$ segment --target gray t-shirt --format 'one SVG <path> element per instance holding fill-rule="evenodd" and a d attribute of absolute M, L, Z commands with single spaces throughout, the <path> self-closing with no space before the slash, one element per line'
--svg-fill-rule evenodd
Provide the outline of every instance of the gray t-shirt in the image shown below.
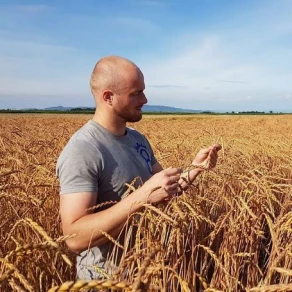
<path fill-rule="evenodd" d="M 129 184 L 137 177 L 134 187 L 138 187 L 152 176 L 152 167 L 157 161 L 154 156 L 153 151 L 147 139 L 137 131 L 130 128 L 126 128 L 126 134 L 122 136 L 113 135 L 100 125 L 92 120 L 91 120 L 74 134 L 61 153 L 57 163 L 57 175 L 60 181 L 60 194 L 71 194 L 74 201 L 74 193 L 83 192 L 92 192 L 97 193 L 96 205 L 108 201 L 120 201 L 128 188 L 125 183 Z M 106 269 L 106 272 L 118 264 L 107 261 L 108 254 L 111 244 L 109 242 L 100 246 L 92 248 L 81 253 L 77 258 L 77 277 L 84 279 L 95 279 L 100 275 L 93 266 Z"/>

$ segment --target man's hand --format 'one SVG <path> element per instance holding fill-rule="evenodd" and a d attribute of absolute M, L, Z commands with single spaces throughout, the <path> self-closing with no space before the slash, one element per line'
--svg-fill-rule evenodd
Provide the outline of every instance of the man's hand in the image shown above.
<path fill-rule="evenodd" d="M 217 163 L 218 153 L 218 151 L 222 148 L 220 144 L 215 144 L 207 148 L 201 149 L 197 154 L 193 162 L 192 163 L 193 166 L 200 168 L 200 166 L 202 166 L 201 169 L 210 169 L 215 167 Z"/>
<path fill-rule="evenodd" d="M 178 168 L 174 168 L 170 167 L 155 174 L 142 186 L 145 190 L 145 202 L 150 203 L 157 203 L 161 202 L 170 198 L 174 195 L 176 195 L 179 190 L 179 184 L 178 182 L 180 178 L 181 172 L 182 174 L 182 169 Z"/>

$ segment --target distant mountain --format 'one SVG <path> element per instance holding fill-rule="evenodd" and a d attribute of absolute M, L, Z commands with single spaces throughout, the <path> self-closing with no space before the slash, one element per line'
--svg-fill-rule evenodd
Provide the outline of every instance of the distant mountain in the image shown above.
<path fill-rule="evenodd" d="M 44 108 L 44 110 L 48 110 L 59 111 L 69 111 L 74 108 L 76 107 L 69 107 L 57 106 L 53 106 L 55 107 L 50 107 Z M 79 107 L 77 107 L 81 109 L 86 107 Z M 92 109 L 94 109 L 93 107 Z"/>
<path fill-rule="evenodd" d="M 185 109 L 179 108 L 166 106 L 156 105 L 144 105 L 143 108 L 143 112 L 155 112 L 172 113 L 198 113 L 203 112 L 200 110 Z"/>
<path fill-rule="evenodd" d="M 173 107 L 157 105 L 144 105 L 143 108 L 143 112 L 152 112 L 171 113 L 198 113 L 202 112 L 201 110 L 197 110 L 185 109 Z M 90 109 L 94 110 L 94 107 L 69 107 L 57 106 L 53 106 L 55 107 L 50 107 L 44 108 L 44 110 L 61 111 L 70 111 L 73 109 L 86 109 L 86 110 Z"/>

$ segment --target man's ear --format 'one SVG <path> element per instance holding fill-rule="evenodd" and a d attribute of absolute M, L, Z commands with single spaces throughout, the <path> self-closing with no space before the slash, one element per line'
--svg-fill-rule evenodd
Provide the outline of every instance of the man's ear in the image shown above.
<path fill-rule="evenodd" d="M 103 93 L 103 99 L 107 104 L 112 105 L 113 96 L 113 92 L 109 90 L 105 90 Z"/>

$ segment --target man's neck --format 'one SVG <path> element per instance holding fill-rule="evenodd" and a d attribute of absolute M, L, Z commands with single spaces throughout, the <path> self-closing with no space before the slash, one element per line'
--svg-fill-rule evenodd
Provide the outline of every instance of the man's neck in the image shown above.
<path fill-rule="evenodd" d="M 96 112 L 92 120 L 96 122 L 106 129 L 112 134 L 116 135 L 121 136 L 125 135 L 126 131 L 126 122 L 119 120 L 118 120 L 114 118 L 109 115 L 104 115 L 100 113 Z"/>

